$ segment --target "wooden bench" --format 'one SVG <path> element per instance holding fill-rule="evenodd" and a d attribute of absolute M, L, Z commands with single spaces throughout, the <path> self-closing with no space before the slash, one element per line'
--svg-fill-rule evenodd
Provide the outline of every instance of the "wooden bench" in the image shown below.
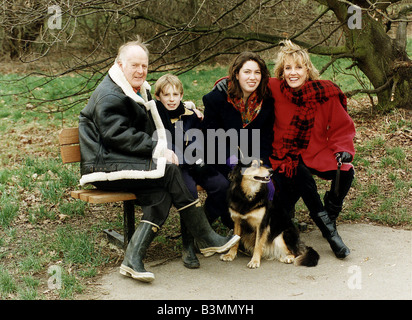
<path fill-rule="evenodd" d="M 136 194 L 125 192 L 113 192 L 94 189 L 71 190 L 71 195 L 73 198 L 82 200 L 94 204 L 102 204 L 123 201 L 123 209 L 124 213 L 123 220 L 123 236 L 116 232 L 110 229 L 105 229 L 104 231 L 110 239 L 126 248 L 127 244 L 135 230 L 135 214 L 134 207 L 136 198 Z M 78 127 L 62 129 L 59 133 L 59 141 L 61 157 L 63 164 L 81 162 Z"/>
<path fill-rule="evenodd" d="M 95 189 L 83 189 L 71 191 L 71 195 L 73 198 L 82 200 L 92 204 L 102 204 L 123 201 L 123 209 L 124 213 L 123 218 L 123 236 L 111 229 L 105 229 L 104 232 L 108 235 L 109 239 L 126 248 L 128 242 L 131 238 L 135 230 L 135 212 L 134 207 L 136 198 L 136 194 L 125 192 L 114 192 Z M 61 157 L 63 164 L 80 162 L 81 158 L 79 140 L 78 127 L 62 129 L 59 133 L 59 141 Z M 204 190 L 199 186 L 197 186 L 198 191 Z"/>

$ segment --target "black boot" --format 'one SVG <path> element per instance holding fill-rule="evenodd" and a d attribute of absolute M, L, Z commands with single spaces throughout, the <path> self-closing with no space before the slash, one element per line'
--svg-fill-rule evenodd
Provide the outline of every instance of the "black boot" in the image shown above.
<path fill-rule="evenodd" d="M 240 237 L 236 235 L 224 237 L 214 232 L 209 223 L 203 210 L 200 206 L 200 204 L 198 200 L 189 205 L 179 209 L 180 216 L 188 230 L 195 239 L 201 253 L 206 257 L 213 255 L 215 253 L 222 253 L 227 251 L 240 240 Z"/>
<path fill-rule="evenodd" d="M 335 229 L 336 227 L 336 220 L 338 217 L 342 209 L 342 204 L 338 204 L 338 200 L 336 198 L 331 192 L 327 191 L 326 193 L 325 191 L 324 202 L 324 207 L 325 209 L 328 213 L 329 217 L 334 223 Z"/>
<path fill-rule="evenodd" d="M 182 244 L 183 247 L 182 252 L 182 257 L 183 263 L 186 268 L 192 269 L 199 268 L 200 264 L 195 252 L 194 242 L 194 238 L 193 237 L 187 229 L 182 219 L 180 219 L 181 226 Z"/>
<path fill-rule="evenodd" d="M 131 277 L 134 279 L 145 282 L 150 282 L 154 280 L 154 274 L 145 270 L 143 260 L 146 256 L 146 252 L 151 243 L 155 237 L 158 230 L 156 226 L 145 222 L 141 222 L 138 226 L 131 239 L 128 245 L 126 250 L 124 259 L 120 267 L 120 274 Z"/>
<path fill-rule="evenodd" d="M 338 233 L 333 221 L 330 219 L 327 211 L 323 211 L 315 214 L 310 214 L 315 223 L 319 228 L 323 236 L 329 243 L 333 251 L 337 258 L 343 259 L 350 254 L 350 250 L 343 242 L 341 238 Z"/>

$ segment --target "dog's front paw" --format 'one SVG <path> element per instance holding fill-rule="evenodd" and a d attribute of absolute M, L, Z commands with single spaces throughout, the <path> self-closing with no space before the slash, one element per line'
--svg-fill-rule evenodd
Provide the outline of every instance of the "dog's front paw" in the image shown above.
<path fill-rule="evenodd" d="M 261 261 L 257 260 L 252 259 L 247 265 L 248 267 L 252 269 L 259 268 L 260 266 L 260 262 Z"/>
<path fill-rule="evenodd" d="M 220 259 L 223 261 L 229 262 L 234 260 L 236 256 L 236 253 L 233 253 L 229 251 L 228 253 L 224 254 L 223 253 L 220 257 Z"/>

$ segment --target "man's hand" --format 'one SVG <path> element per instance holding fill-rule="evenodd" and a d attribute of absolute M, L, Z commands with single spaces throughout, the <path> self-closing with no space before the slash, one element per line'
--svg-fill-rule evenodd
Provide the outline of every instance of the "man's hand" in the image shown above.
<path fill-rule="evenodd" d="M 168 163 L 173 163 L 171 164 L 179 165 L 178 158 L 176 154 L 175 154 L 173 150 L 167 149 L 166 150 L 164 155 Z"/>
<path fill-rule="evenodd" d="M 199 119 L 202 120 L 204 119 L 204 115 L 201 111 L 197 109 L 193 109 L 192 111 L 196 114 Z"/>
<path fill-rule="evenodd" d="M 228 82 L 229 82 L 227 78 L 226 77 L 221 79 L 220 79 L 216 82 L 214 87 L 213 90 L 216 89 L 222 92 L 227 92 L 228 88 Z"/>

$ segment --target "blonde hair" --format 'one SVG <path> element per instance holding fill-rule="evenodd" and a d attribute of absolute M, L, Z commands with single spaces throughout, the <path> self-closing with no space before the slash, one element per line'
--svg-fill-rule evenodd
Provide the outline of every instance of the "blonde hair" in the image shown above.
<path fill-rule="evenodd" d="M 179 78 L 177 76 L 170 74 L 165 74 L 158 79 L 155 84 L 155 96 L 159 96 L 160 94 L 166 86 L 170 85 L 175 88 L 179 91 L 182 96 L 183 94 L 183 85 Z"/>
<path fill-rule="evenodd" d="M 319 72 L 316 68 L 311 61 L 307 50 L 302 48 L 298 45 L 293 43 L 289 40 L 284 40 L 279 43 L 283 45 L 278 53 L 277 60 L 274 69 L 274 77 L 279 79 L 283 79 L 284 75 L 284 68 L 286 59 L 291 58 L 296 62 L 300 63 L 307 68 L 309 79 L 307 80 L 315 80 L 319 79 Z"/>

